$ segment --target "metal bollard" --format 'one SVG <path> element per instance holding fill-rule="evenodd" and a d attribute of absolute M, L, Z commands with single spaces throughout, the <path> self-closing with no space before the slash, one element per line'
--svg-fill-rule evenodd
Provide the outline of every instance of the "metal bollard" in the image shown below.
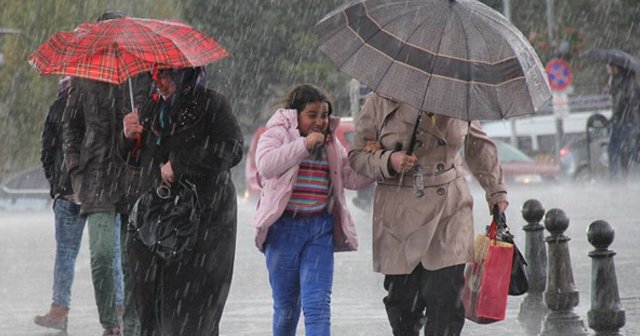
<path fill-rule="evenodd" d="M 546 314 L 539 336 L 587 336 L 588 332 L 579 316 L 572 311 L 579 304 L 579 294 L 575 287 L 568 244 L 569 238 L 563 234 L 569 226 L 569 219 L 562 209 L 551 209 L 546 213 L 544 223 L 550 235 L 545 239 L 548 245 L 548 270 L 547 285 L 544 295 L 545 302 L 550 311 Z"/>
<path fill-rule="evenodd" d="M 526 335 L 538 335 L 541 328 L 541 323 L 548 310 L 544 304 L 542 296 L 546 286 L 547 266 L 547 259 L 546 246 L 544 240 L 544 227 L 540 223 L 545 214 L 545 210 L 540 202 L 534 199 L 529 199 L 523 205 L 521 211 L 523 219 L 528 223 L 522 227 L 525 232 L 526 243 L 525 248 L 525 258 L 528 265 L 526 270 L 529 283 L 529 289 L 521 304 L 518 319 Z"/>
<path fill-rule="evenodd" d="M 608 249 L 614 239 L 615 231 L 608 222 L 599 220 L 590 224 L 587 234 L 588 240 L 595 249 L 588 254 L 592 261 L 591 296 L 591 309 L 588 313 L 588 326 L 595 331 L 595 336 L 619 336 L 623 335 L 619 331 L 626 323 L 625 311 L 621 308 L 617 280 L 613 258 L 617 252 Z"/>

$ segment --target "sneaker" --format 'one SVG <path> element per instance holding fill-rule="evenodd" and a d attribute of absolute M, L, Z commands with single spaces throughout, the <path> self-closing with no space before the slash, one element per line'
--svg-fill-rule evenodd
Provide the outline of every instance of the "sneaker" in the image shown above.
<path fill-rule="evenodd" d="M 103 336 L 121 336 L 121 328 L 119 327 L 115 327 L 117 328 L 109 329 L 105 329 L 102 335 Z"/>

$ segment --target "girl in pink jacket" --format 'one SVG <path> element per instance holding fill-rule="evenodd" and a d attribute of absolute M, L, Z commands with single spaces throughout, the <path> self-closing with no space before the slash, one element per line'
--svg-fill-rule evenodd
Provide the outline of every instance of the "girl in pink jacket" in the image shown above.
<path fill-rule="evenodd" d="M 321 89 L 311 85 L 302 85 L 293 89 L 284 103 L 285 108 L 277 110 L 267 124 L 267 128 L 258 141 L 256 153 L 256 161 L 259 183 L 263 186 L 254 222 L 256 247 L 265 254 L 274 303 L 273 332 L 275 336 L 294 336 L 302 306 L 304 310 L 306 335 L 330 335 L 330 300 L 333 278 L 333 251 L 352 251 L 358 249 L 355 227 L 346 205 L 344 188 L 355 189 L 368 185 L 372 180 L 357 173 L 350 168 L 345 148 L 332 137 L 331 130 L 337 127 L 340 119 L 330 117 L 332 110 L 331 100 Z"/>

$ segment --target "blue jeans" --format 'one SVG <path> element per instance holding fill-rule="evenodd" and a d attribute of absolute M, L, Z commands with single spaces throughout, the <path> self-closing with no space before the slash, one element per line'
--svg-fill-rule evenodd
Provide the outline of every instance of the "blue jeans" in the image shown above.
<path fill-rule="evenodd" d="M 307 336 L 325 336 L 330 335 L 330 308 L 334 266 L 333 245 L 333 226 L 334 220 L 331 215 L 327 214 L 308 218 L 290 218 L 282 217 L 270 228 L 266 241 L 265 254 L 274 303 L 273 330 L 274 336 L 293 336 L 296 332 L 296 328 L 302 306 L 305 318 L 305 330 Z"/>
<path fill-rule="evenodd" d="M 74 279 L 76 259 L 80 248 L 85 222 L 84 218 L 80 217 L 80 205 L 74 203 L 62 198 L 55 198 L 53 206 L 55 221 L 56 256 L 55 258 L 53 291 L 53 304 L 60 306 L 69 307 L 71 299 L 71 289 Z"/>

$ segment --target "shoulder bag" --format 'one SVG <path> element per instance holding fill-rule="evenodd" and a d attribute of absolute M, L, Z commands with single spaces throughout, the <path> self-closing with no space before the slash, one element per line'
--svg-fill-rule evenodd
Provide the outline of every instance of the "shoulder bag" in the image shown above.
<path fill-rule="evenodd" d="M 180 259 L 194 247 L 198 229 L 201 219 L 201 211 L 195 185 L 184 179 L 170 186 L 164 184 L 152 187 L 141 194 L 135 203 L 131 211 L 128 229 L 133 240 L 138 240 L 151 252 L 166 261 L 172 261 Z"/>

